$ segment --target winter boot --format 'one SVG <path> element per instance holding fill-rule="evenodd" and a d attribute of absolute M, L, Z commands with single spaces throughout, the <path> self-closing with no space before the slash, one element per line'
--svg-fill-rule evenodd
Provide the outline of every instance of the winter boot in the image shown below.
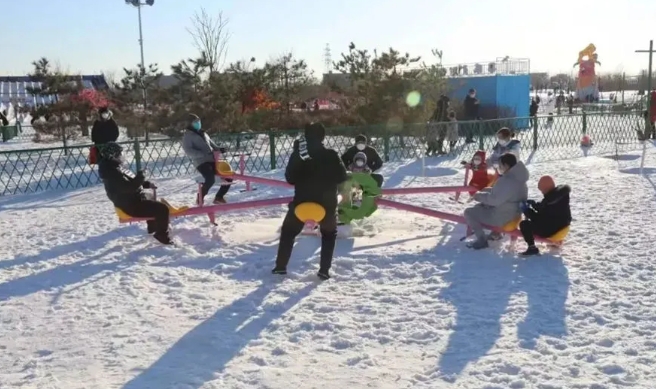
<path fill-rule="evenodd" d="M 156 240 L 165 245 L 173 245 L 173 242 L 168 232 L 164 233 L 155 233 L 153 236 Z"/>
<path fill-rule="evenodd" d="M 272 274 L 281 275 L 285 275 L 287 274 L 287 270 L 284 268 L 275 267 L 272 271 Z"/>
<path fill-rule="evenodd" d="M 530 245 L 525 251 L 520 254 L 523 256 L 528 256 L 539 255 L 540 253 L 539 249 L 534 245 Z"/>
<path fill-rule="evenodd" d="M 317 274 L 318 277 L 323 281 L 330 279 L 331 277 L 329 273 L 329 270 L 326 270 L 320 269 Z"/>
<path fill-rule="evenodd" d="M 471 249 L 478 250 L 488 248 L 489 246 L 487 239 L 477 239 L 477 240 L 468 244 L 467 245 L 468 248 L 473 248 Z"/>

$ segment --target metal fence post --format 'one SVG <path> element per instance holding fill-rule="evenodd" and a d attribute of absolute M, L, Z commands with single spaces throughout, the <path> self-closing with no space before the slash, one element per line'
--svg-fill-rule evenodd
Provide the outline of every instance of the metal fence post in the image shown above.
<path fill-rule="evenodd" d="M 66 129 L 64 128 L 62 128 L 62 138 L 64 153 L 64 155 L 68 155 L 69 153 L 67 142 L 66 133 Z"/>
<path fill-rule="evenodd" d="M 538 146 L 538 126 L 537 117 L 534 121 L 530 119 L 533 125 L 533 150 L 537 150 Z"/>
<path fill-rule="evenodd" d="M 485 136 L 484 133 L 481 128 L 482 122 L 483 121 L 478 120 L 474 123 L 474 127 L 477 132 L 478 132 L 479 140 L 479 147 L 480 151 L 485 149 L 485 144 L 484 140 Z"/>
<path fill-rule="evenodd" d="M 271 170 L 276 169 L 276 141 L 275 132 L 269 129 L 268 134 L 269 139 L 270 161 L 270 168 Z"/>
<path fill-rule="evenodd" d="M 141 169 L 141 162 L 140 143 L 138 137 L 135 137 L 134 142 L 134 154 L 136 171 L 140 171 Z"/>
<path fill-rule="evenodd" d="M 388 130 L 384 128 L 383 142 L 384 140 L 384 156 L 385 162 L 389 162 L 390 158 L 390 134 Z"/>
<path fill-rule="evenodd" d="M 583 110 L 582 117 L 582 132 L 584 136 L 587 132 L 587 113 L 584 111 Z"/>

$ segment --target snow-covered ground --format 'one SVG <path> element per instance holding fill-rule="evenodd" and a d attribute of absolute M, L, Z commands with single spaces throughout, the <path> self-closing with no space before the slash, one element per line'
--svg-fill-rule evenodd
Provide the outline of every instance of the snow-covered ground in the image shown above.
<path fill-rule="evenodd" d="M 291 274 L 281 279 L 270 274 L 276 251 L 277 231 L 286 207 L 256 209 L 219 216 L 219 228 L 210 228 L 204 217 L 175 219 L 172 229 L 181 246 L 168 249 L 155 244 L 140 225 L 119 225 L 101 187 L 0 198 L 0 388 L 119 388 L 123 389 L 346 388 L 653 388 L 656 377 L 655 231 L 648 221 L 656 212 L 656 151 L 650 143 L 644 177 L 638 174 L 639 152 L 621 154 L 619 159 L 592 157 L 553 163 L 530 163 L 532 197 L 537 197 L 536 182 L 542 173 L 572 186 L 573 227 L 571 235 L 560 251 L 545 251 L 541 257 L 520 258 L 506 240 L 481 253 L 468 250 L 459 240 L 466 228 L 436 219 L 389 209 L 378 210 L 367 222 L 371 235 L 338 241 L 332 279 L 321 284 L 315 277 L 320 241 L 312 237 L 299 237 L 289 269 Z M 429 161 L 424 178 L 418 160 L 387 165 L 385 172 L 388 187 L 461 184 L 464 172 Z M 188 177 L 160 181 L 160 195 L 180 204 L 192 202 L 194 186 Z M 400 201 L 460 213 L 464 206 L 448 200 L 448 195 L 435 194 L 399 197 Z M 289 193 L 261 186 L 254 192 L 231 191 L 230 202 Z"/>

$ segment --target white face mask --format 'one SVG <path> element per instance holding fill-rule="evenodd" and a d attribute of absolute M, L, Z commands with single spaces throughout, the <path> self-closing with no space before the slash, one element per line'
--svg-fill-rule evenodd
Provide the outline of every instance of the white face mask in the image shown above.
<path fill-rule="evenodd" d="M 505 147 L 509 144 L 509 140 L 499 139 L 498 140 L 498 144 L 503 147 Z"/>
<path fill-rule="evenodd" d="M 356 148 L 361 151 L 362 151 L 366 148 L 366 144 L 362 143 L 358 143 L 357 145 L 356 143 Z"/>
<path fill-rule="evenodd" d="M 363 167 L 365 165 L 364 161 L 360 160 L 356 160 L 358 161 L 355 161 L 355 165 L 358 167 Z"/>
<path fill-rule="evenodd" d="M 110 116 L 109 113 L 102 113 L 101 115 L 102 119 L 107 120 L 109 117 Z"/>
<path fill-rule="evenodd" d="M 476 157 L 477 158 L 473 158 L 472 163 L 475 167 L 476 166 L 480 165 L 482 161 L 481 160 L 480 158 Z"/>
<path fill-rule="evenodd" d="M 499 165 L 498 169 L 497 169 L 500 175 L 501 175 L 505 174 L 506 170 L 504 165 Z"/>

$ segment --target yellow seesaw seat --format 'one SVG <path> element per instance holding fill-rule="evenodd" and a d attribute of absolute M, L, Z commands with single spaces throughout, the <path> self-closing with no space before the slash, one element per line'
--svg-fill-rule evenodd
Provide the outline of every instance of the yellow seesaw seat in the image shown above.
<path fill-rule="evenodd" d="M 216 164 L 216 171 L 219 175 L 223 176 L 234 175 L 235 173 L 229 163 L 225 161 L 217 161 Z"/>
<path fill-rule="evenodd" d="M 560 230 L 555 234 L 547 238 L 546 239 L 554 243 L 562 243 L 565 239 L 570 231 L 570 227 L 568 226 Z"/>
<path fill-rule="evenodd" d="M 169 208 L 170 215 L 174 216 L 184 212 L 190 208 L 187 206 L 176 207 L 172 205 L 164 199 L 158 200 Z M 115 212 L 119 219 L 119 221 L 130 221 L 133 217 L 129 215 L 119 208 L 115 207 Z"/>
<path fill-rule="evenodd" d="M 507 223 L 501 228 L 503 232 L 512 232 L 518 229 L 519 225 L 523 218 L 519 217 Z"/>
<path fill-rule="evenodd" d="M 319 204 L 312 202 L 305 202 L 296 206 L 294 210 L 295 215 L 301 222 L 305 223 L 311 221 L 317 223 L 321 222 L 324 218 L 326 214 L 325 209 Z"/>
<path fill-rule="evenodd" d="M 569 225 L 559 231 L 553 235 L 549 237 L 545 237 L 543 238 L 554 244 L 560 244 L 564 241 L 568 234 L 570 230 Z M 515 219 L 504 225 L 501 229 L 504 232 L 509 233 L 517 230 L 522 219 L 521 217 Z"/>

